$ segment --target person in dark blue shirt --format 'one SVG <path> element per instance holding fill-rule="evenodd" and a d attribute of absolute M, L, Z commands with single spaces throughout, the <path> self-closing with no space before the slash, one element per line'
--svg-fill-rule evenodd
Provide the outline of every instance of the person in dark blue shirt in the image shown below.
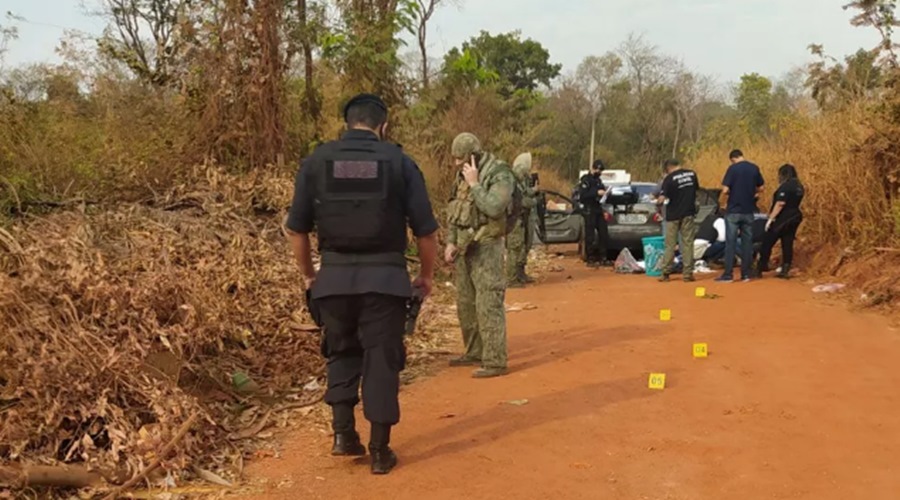
<path fill-rule="evenodd" d="M 745 282 L 750 281 L 751 277 L 753 254 L 753 232 L 754 214 L 757 210 L 756 202 L 765 184 L 763 177 L 758 166 L 744 159 L 743 154 L 740 150 L 733 150 L 729 156 L 731 164 L 727 170 L 723 180 L 723 192 L 728 198 L 726 213 L 726 237 L 725 270 L 723 275 L 715 280 L 721 282 L 734 282 L 733 271 L 739 235 L 741 243 L 741 280 Z"/>

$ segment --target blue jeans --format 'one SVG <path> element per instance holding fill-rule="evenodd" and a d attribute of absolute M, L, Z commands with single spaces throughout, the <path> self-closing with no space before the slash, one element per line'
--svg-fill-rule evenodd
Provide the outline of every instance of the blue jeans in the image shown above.
<path fill-rule="evenodd" d="M 726 243 L 724 242 L 714 241 L 706 250 L 701 259 L 708 261 L 706 262 L 711 263 L 725 256 Z"/>
<path fill-rule="evenodd" d="M 725 271 L 723 276 L 733 278 L 734 262 L 740 234 L 741 252 L 741 264 L 742 278 L 750 278 L 751 274 L 753 254 L 753 228 L 754 216 L 751 214 L 729 214 L 725 216 L 726 226 Z"/>

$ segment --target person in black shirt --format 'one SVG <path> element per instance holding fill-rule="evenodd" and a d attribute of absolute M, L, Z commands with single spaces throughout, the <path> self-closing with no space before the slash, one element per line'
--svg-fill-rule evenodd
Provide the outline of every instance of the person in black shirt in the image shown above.
<path fill-rule="evenodd" d="M 769 262 L 772 250 L 777 242 L 781 240 L 783 257 L 782 268 L 777 277 L 788 280 L 793 260 L 793 245 L 799 227 L 804 217 L 800 208 L 805 192 L 804 187 L 800 181 L 795 167 L 789 164 L 784 164 L 778 171 L 780 185 L 773 198 L 759 259 L 758 268 L 758 276 L 769 271 Z"/>
<path fill-rule="evenodd" d="M 666 204 L 665 252 L 663 263 L 663 274 L 659 281 L 668 282 L 672 272 L 672 266 L 675 255 L 675 250 L 680 238 L 680 246 L 683 259 L 683 271 L 684 281 L 689 282 L 694 281 L 693 271 L 694 267 L 694 242 L 696 235 L 695 217 L 697 213 L 697 191 L 699 183 L 696 173 L 691 170 L 683 168 L 677 159 L 669 159 L 664 164 L 664 168 L 667 173 L 661 187 L 660 202 Z"/>
<path fill-rule="evenodd" d="M 584 239 L 585 249 L 585 260 L 589 267 L 599 267 L 608 262 L 607 255 L 609 236 L 607 223 L 601 201 L 607 190 L 600 177 L 601 173 L 605 168 L 603 162 L 598 159 L 592 165 L 589 173 L 581 178 L 578 193 L 580 202 L 584 205 L 585 231 Z"/>
<path fill-rule="evenodd" d="M 399 422 L 399 375 L 406 365 L 404 338 L 408 303 L 413 293 L 423 299 L 431 293 L 438 242 L 437 227 L 421 170 L 398 146 L 383 141 L 387 120 L 387 106 L 378 96 L 362 94 L 351 99 L 343 111 L 347 129 L 340 140 L 321 145 L 302 163 L 296 178 L 293 200 L 285 225 L 294 254 L 303 275 L 310 298 L 308 305 L 324 326 L 322 353 L 327 359 L 327 389 L 323 400 L 333 409 L 334 456 L 360 456 L 366 453 L 355 427 L 354 408 L 358 403 L 361 380 L 365 418 L 371 422 L 370 448 L 372 474 L 387 474 L 396 464 L 396 456 L 389 446 L 391 427 Z M 420 275 L 411 283 L 406 263 L 407 225 L 416 238 L 421 263 Z M 313 267 L 310 234 L 316 229 L 322 266 L 318 272 Z"/>

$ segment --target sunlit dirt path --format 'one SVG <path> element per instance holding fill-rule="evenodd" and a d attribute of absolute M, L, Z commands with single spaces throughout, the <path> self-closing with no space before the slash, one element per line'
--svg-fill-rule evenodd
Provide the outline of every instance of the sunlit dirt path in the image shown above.
<path fill-rule="evenodd" d="M 714 285 L 711 274 L 698 284 L 723 297 L 713 300 L 695 298 L 693 285 L 676 282 L 664 285 L 644 276 L 617 276 L 606 270 L 590 271 L 567 259 L 564 272 L 550 274 L 545 281 L 528 289 L 509 291 L 507 303 L 532 303 L 538 308 L 508 314 L 511 375 L 500 379 L 472 380 L 469 369 L 442 369 L 437 375 L 404 387 L 402 397 L 403 418 L 393 437 L 401 465 L 387 477 L 370 476 L 366 460 L 330 458 L 330 435 L 311 429 L 287 436 L 281 457 L 253 462 L 247 469 L 251 488 L 244 498 L 281 499 L 794 499 L 900 499 L 900 334 L 884 317 L 854 312 L 813 295 L 806 284 L 771 280 L 747 284 Z M 667 389 L 655 392 L 646 388 L 649 372 L 667 373 Z M 708 342 L 711 355 L 704 360 L 691 357 L 693 342 Z M 658 320 L 662 307 L 674 311 L 671 323 Z"/>

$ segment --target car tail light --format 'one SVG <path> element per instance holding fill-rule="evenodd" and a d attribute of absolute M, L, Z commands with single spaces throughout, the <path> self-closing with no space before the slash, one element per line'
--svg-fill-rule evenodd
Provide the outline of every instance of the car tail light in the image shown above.
<path fill-rule="evenodd" d="M 604 212 L 604 217 L 607 222 L 611 222 L 613 221 L 613 217 L 610 213 L 606 212 Z"/>
<path fill-rule="evenodd" d="M 653 217 L 653 221 L 659 223 L 663 221 L 663 218 L 661 214 L 657 212 Z"/>

